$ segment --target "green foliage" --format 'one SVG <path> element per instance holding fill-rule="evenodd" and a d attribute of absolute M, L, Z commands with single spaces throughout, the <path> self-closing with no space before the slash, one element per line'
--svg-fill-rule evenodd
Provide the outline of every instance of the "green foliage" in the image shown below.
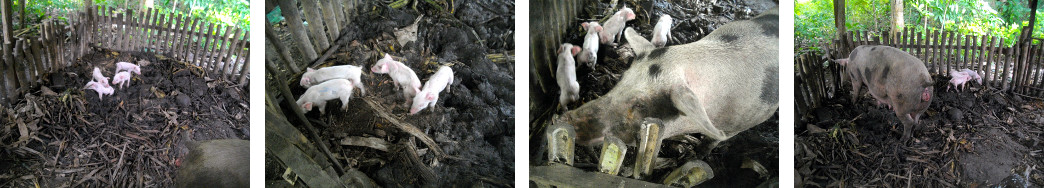
<path fill-rule="evenodd" d="M 905 0 L 904 5 L 904 18 L 905 28 L 920 32 L 927 30 L 942 30 L 971 35 L 990 35 L 1004 38 L 1006 45 L 1013 45 L 1020 32 L 1021 27 L 1029 24 L 1030 9 L 1027 0 L 990 1 L 986 0 Z M 832 0 L 798 0 L 795 5 L 795 28 L 798 50 L 815 50 L 814 46 L 832 39 L 835 34 Z M 846 0 L 846 28 L 853 31 L 860 30 L 878 33 L 890 31 L 890 13 L 891 9 L 889 0 Z M 1044 14 L 1038 9 L 1033 35 L 1039 38 L 1044 38 L 1044 24 L 1040 20 Z"/>
<path fill-rule="evenodd" d="M 214 23 L 219 23 L 225 25 L 235 26 L 249 31 L 249 0 L 232 0 L 222 1 L 200 0 L 95 0 L 93 5 L 120 8 L 119 12 L 125 9 L 134 9 L 139 12 L 150 7 L 149 2 L 152 3 L 151 7 L 158 10 L 163 13 L 176 13 L 190 16 L 195 19 L 204 20 Z M 72 14 L 82 10 L 84 5 L 82 0 L 27 0 L 26 12 L 31 24 L 37 21 L 50 17 L 61 19 L 65 19 Z M 16 0 L 13 9 L 20 10 L 22 5 Z"/>

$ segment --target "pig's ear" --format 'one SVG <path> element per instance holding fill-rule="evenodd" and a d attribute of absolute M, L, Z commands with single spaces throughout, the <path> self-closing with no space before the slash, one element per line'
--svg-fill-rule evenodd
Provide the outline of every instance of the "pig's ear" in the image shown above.
<path fill-rule="evenodd" d="M 653 44 L 636 32 L 633 28 L 627 27 L 625 31 L 624 36 L 631 45 L 636 55 L 641 54 L 646 54 L 656 48 Z"/>
<path fill-rule="evenodd" d="M 584 23 L 581 23 L 582 28 L 584 28 L 586 30 L 589 24 L 586 22 L 582 22 Z"/>
<path fill-rule="evenodd" d="M 427 93 L 425 97 L 426 97 L 426 99 L 430 101 L 435 99 L 435 93 L 431 92 L 430 92 L 428 93 Z"/>
<path fill-rule="evenodd" d="M 391 60 L 393 58 L 387 53 L 386 52 L 384 58 L 387 59 Z"/>
<path fill-rule="evenodd" d="M 573 46 L 571 50 L 571 52 L 574 56 L 575 55 L 582 50 L 581 49 L 581 48 L 577 46 Z"/>
<path fill-rule="evenodd" d="M 306 71 L 308 72 L 312 72 L 315 70 L 312 68 L 307 68 Z"/>
<path fill-rule="evenodd" d="M 602 32 L 603 28 L 604 27 L 599 26 L 595 26 L 593 29 L 597 32 Z"/>
<path fill-rule="evenodd" d="M 308 102 L 303 105 L 302 104 L 302 109 L 306 111 L 310 111 L 312 107 L 313 103 L 312 102 Z"/>

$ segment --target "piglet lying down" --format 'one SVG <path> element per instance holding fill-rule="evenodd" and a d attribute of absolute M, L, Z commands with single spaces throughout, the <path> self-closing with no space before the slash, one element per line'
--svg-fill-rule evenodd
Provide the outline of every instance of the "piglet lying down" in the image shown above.
<path fill-rule="evenodd" d="M 317 106 L 321 114 L 325 114 L 324 108 L 328 100 L 340 99 L 342 103 L 342 110 L 347 110 L 349 98 L 352 93 L 353 86 L 352 82 L 344 79 L 333 79 L 308 88 L 304 94 L 300 96 L 296 102 L 307 114 L 312 108 L 312 106 Z"/>

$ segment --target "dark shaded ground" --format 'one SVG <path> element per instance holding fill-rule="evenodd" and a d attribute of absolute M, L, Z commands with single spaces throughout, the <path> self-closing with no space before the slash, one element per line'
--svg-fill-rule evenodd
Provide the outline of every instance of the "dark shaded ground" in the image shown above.
<path fill-rule="evenodd" d="M 870 97 L 862 96 L 853 105 L 850 101 L 850 84 L 832 99 L 826 99 L 825 106 L 814 110 L 799 120 L 796 130 L 796 165 L 798 172 L 809 186 L 835 186 L 950 187 L 956 186 L 965 187 L 999 186 L 1008 187 L 1038 187 L 1044 185 L 1044 157 L 1044 142 L 1044 102 L 1037 100 L 1025 100 L 1020 97 L 983 88 L 977 84 L 970 90 L 958 93 L 945 91 L 948 77 L 936 77 L 935 96 L 930 107 L 921 118 L 922 131 L 914 131 L 910 143 L 899 143 L 903 127 L 892 110 L 874 105 Z"/>
<path fill-rule="evenodd" d="M 514 176 L 514 93 L 513 62 L 510 58 L 513 50 L 513 3 L 506 1 L 473 1 L 468 3 L 455 2 L 455 14 L 451 15 L 423 4 L 418 4 L 419 13 L 408 8 L 392 9 L 380 3 L 363 4 L 356 8 L 361 11 L 349 28 L 359 31 L 358 37 L 332 56 L 323 66 L 350 64 L 364 67 L 363 80 L 367 93 L 360 96 L 357 89 L 349 104 L 351 110 L 341 111 L 339 100 L 329 102 L 326 116 L 313 111 L 306 116 L 312 120 L 329 126 L 318 126 L 322 139 L 328 141 L 332 151 L 346 168 L 357 168 L 385 187 L 410 187 L 428 185 L 443 187 L 452 185 L 511 186 Z M 402 153 L 395 151 L 386 152 L 365 147 L 340 145 L 340 140 L 347 137 L 376 137 L 397 145 L 410 138 L 376 114 L 375 109 L 369 108 L 363 100 L 374 100 L 395 115 L 422 130 L 437 142 L 446 153 L 461 159 L 436 159 L 430 151 L 420 156 L 424 164 L 432 168 L 437 176 L 434 180 L 424 179 L 414 166 L 401 159 Z M 456 80 L 441 95 L 435 109 L 428 108 L 415 115 L 408 115 L 409 108 L 388 75 L 370 73 L 369 68 L 386 52 L 415 70 L 423 85 L 440 65 L 451 66 Z M 418 41 L 408 43 L 404 48 L 394 42 L 393 29 L 412 24 L 418 14 L 425 14 L 419 25 Z M 306 90 L 297 84 L 300 78 L 299 74 L 290 76 L 290 87 L 295 96 L 300 96 Z M 289 41 L 287 28 L 278 22 L 276 31 L 284 41 Z M 285 168 L 282 164 L 266 165 L 268 172 L 283 172 Z M 282 181 L 278 174 L 268 173 L 265 179 Z M 284 113 L 293 111 L 284 105 Z M 416 142 L 419 148 L 426 148 L 420 142 Z"/>
<path fill-rule="evenodd" d="M 204 140 L 230 138 L 249 139 L 248 103 L 244 100 L 248 94 L 242 86 L 222 81 L 207 79 L 201 69 L 149 53 L 97 51 L 75 61 L 73 66 L 52 74 L 44 81 L 43 86 L 28 93 L 16 106 L 4 109 L 0 140 L 4 149 L 0 155 L 0 169 L 8 169 L 0 172 L 0 187 L 58 187 L 62 186 L 83 187 L 140 187 L 151 186 L 168 187 L 172 185 L 175 172 L 174 161 L 184 153 L 180 133 L 192 129 L 194 140 Z M 137 62 L 141 67 L 142 76 L 136 76 L 130 86 L 122 89 L 116 88 L 115 94 L 100 100 L 94 91 L 80 89 L 91 79 L 91 72 L 95 66 L 103 69 L 103 73 L 111 78 L 117 61 Z M 28 139 L 21 143 L 18 128 L 27 127 Z"/>
<path fill-rule="evenodd" d="M 635 29 L 648 39 L 659 16 L 665 13 L 671 15 L 674 19 L 672 33 L 673 37 L 667 45 L 678 45 L 697 41 L 722 25 L 731 21 L 749 19 L 766 10 L 777 5 L 772 1 L 761 1 L 727 0 L 725 1 L 686 1 L 678 2 L 656 1 L 645 1 L 634 4 L 629 1 L 622 2 L 617 8 L 625 4 L 634 10 L 638 17 L 634 20 L 627 22 L 627 26 Z M 779 152 L 778 116 L 773 118 L 724 142 L 715 149 L 712 154 L 703 159 L 713 168 L 716 177 L 700 186 L 717 187 L 754 187 L 779 174 L 778 168 Z M 619 47 L 615 48 L 609 45 L 600 45 L 597 66 L 593 69 L 589 66 L 577 65 L 577 80 L 581 85 L 580 100 L 570 105 L 570 109 L 576 108 L 605 94 L 615 86 L 633 58 L 633 54 L 625 40 L 621 40 Z M 558 93 L 557 86 L 553 86 L 554 90 L 542 96 L 531 96 L 531 116 L 534 127 L 530 128 L 531 165 L 545 165 L 547 161 L 544 139 L 544 125 L 552 115 L 563 113 L 558 107 Z M 659 157 L 669 160 L 663 165 L 658 165 L 651 178 L 642 180 L 660 183 L 666 175 L 689 160 L 695 158 L 697 143 L 666 140 Z M 584 7 L 575 22 L 576 28 L 567 30 L 564 41 L 580 46 L 586 33 L 578 24 L 603 18 L 616 12 L 607 11 L 612 5 L 604 1 Z M 599 147 L 590 148 L 578 147 L 576 167 L 591 171 L 597 171 Z M 768 173 L 762 176 L 750 169 L 739 167 L 747 160 L 759 163 L 766 168 Z M 627 174 L 633 167 L 636 156 L 635 152 L 628 152 L 621 174 Z M 529 90 L 540 92 L 537 86 L 531 85 Z M 627 151 L 636 151 L 637 147 L 630 147 Z M 691 134 L 699 139 L 700 134 Z"/>

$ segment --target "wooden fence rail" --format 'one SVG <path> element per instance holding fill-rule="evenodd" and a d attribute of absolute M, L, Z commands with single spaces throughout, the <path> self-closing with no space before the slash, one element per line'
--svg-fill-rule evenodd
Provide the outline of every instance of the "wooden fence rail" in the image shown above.
<path fill-rule="evenodd" d="M 129 10 L 117 13 L 113 7 L 88 7 L 83 11 L 75 14 L 68 25 L 53 20 L 41 23 L 40 36 L 26 37 L 4 42 L 3 66 L 0 66 L 0 72 L 4 73 L 0 95 L 3 99 L 1 104 L 13 104 L 19 94 L 37 86 L 41 83 L 40 77 L 73 65 L 73 60 L 89 53 L 91 48 L 101 48 L 119 51 L 137 51 L 163 54 L 169 58 L 199 66 L 215 79 L 223 79 L 246 85 L 249 66 L 249 46 L 248 33 L 243 29 L 192 19 L 184 15 L 165 13 L 150 8 L 142 13 Z M 0 9 L 4 17 L 9 17 L 9 8 Z M 3 33 L 7 36 L 11 27 L 5 27 Z M 10 20 L 5 19 L 3 24 L 8 25 Z"/>
<path fill-rule="evenodd" d="M 863 31 L 856 31 L 840 34 L 828 48 L 833 58 L 847 58 L 849 52 L 859 45 L 887 45 L 901 49 L 921 59 L 933 76 L 949 78 L 950 70 L 970 69 L 979 73 L 983 78 L 983 85 L 987 88 L 996 88 L 1029 97 L 1044 98 L 1044 53 L 1040 38 L 1006 47 L 1003 37 L 965 35 L 952 32 L 942 32 L 935 30 L 923 32 L 912 32 L 913 28 L 907 30 L 891 37 L 888 33 L 874 34 Z M 842 68 L 835 63 L 830 62 L 821 54 L 808 53 L 795 56 L 795 106 L 798 114 L 802 114 L 814 108 L 822 106 L 823 99 L 836 97 L 837 92 L 844 89 L 851 90 L 850 86 L 842 88 Z M 949 80 L 934 80 L 938 82 L 946 82 Z"/>
<path fill-rule="evenodd" d="M 336 41 L 342 33 L 342 29 L 349 25 L 352 18 L 356 13 L 355 8 L 361 4 L 358 0 L 266 0 L 266 14 L 279 6 L 292 42 L 288 44 L 278 38 L 274 33 L 266 33 L 266 46 L 271 46 L 278 51 L 278 61 L 272 65 L 277 65 L 279 71 L 284 71 L 288 74 L 295 74 L 301 72 L 329 50 L 338 50 L 334 46 Z M 271 26 L 266 18 L 266 32 L 274 32 Z M 291 57 L 291 54 L 298 57 Z"/>

